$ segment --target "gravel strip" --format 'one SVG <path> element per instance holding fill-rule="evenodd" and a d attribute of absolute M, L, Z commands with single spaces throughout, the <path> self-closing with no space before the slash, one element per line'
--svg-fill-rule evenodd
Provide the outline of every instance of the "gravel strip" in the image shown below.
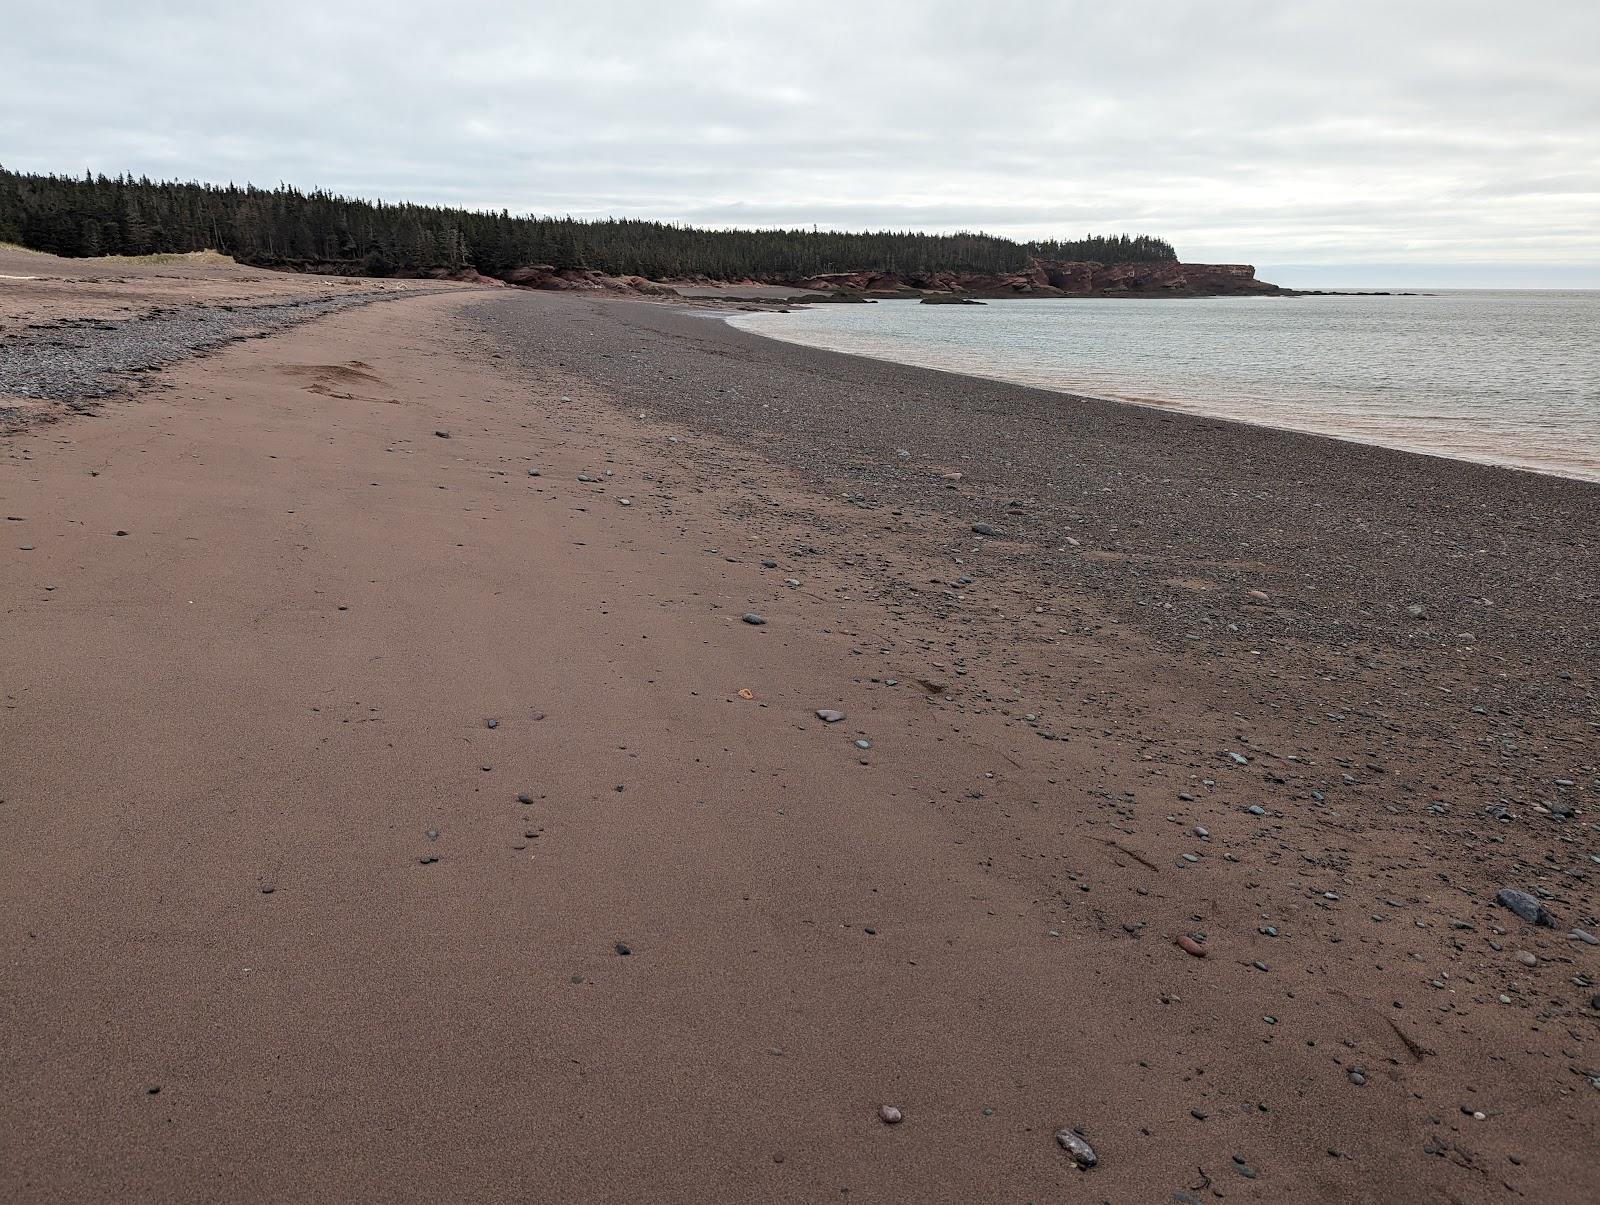
<path fill-rule="evenodd" d="M 1072 582 L 1089 589 L 1154 637 L 1196 649 L 1249 650 L 1263 641 L 1313 642 L 1354 652 L 1376 644 L 1397 647 L 1441 666 L 1440 652 L 1482 668 L 1491 648 L 1523 677 L 1536 655 L 1545 680 L 1572 673 L 1589 680 L 1600 645 L 1600 485 L 1019 386 L 803 347 L 736 330 L 715 319 L 669 305 L 516 294 L 471 308 L 467 319 L 531 367 L 552 365 L 628 407 L 748 444 L 861 507 L 889 514 L 903 507 L 938 519 L 922 529 L 953 556 L 1037 575 L 1041 592 Z"/>
<path fill-rule="evenodd" d="M 158 309 L 142 317 L 112 321 L 85 318 L 38 325 L 0 342 L 0 396 L 64 402 L 72 409 L 84 409 L 87 402 L 123 391 L 130 385 L 131 374 L 145 373 L 245 338 L 265 336 L 320 316 L 379 301 L 420 295 L 418 291 L 384 291 L 250 305 L 188 306 Z M 0 404 L 0 420 L 17 410 Z"/>

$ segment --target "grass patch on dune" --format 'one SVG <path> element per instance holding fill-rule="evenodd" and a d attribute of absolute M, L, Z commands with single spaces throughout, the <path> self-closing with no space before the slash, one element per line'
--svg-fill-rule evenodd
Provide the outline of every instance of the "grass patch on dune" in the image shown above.
<path fill-rule="evenodd" d="M 71 257 L 74 262 L 137 265 L 233 265 L 237 262 L 230 256 L 210 249 L 185 253 L 159 253 L 135 256 L 117 255 L 93 257 Z M 45 258 L 59 259 L 60 257 L 12 243 L 0 242 L 0 250 Z"/>

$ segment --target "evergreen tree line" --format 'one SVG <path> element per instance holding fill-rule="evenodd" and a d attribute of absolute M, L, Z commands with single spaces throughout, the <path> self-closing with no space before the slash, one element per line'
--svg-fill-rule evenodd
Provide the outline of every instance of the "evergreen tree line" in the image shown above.
<path fill-rule="evenodd" d="M 491 275 L 532 263 L 659 279 L 699 275 L 719 279 L 751 278 L 790 282 L 825 272 L 878 271 L 912 274 L 941 271 L 988 273 L 1021 270 L 1030 258 L 1118 263 L 1176 260 L 1171 244 L 1148 235 L 1091 236 L 1078 240 L 1022 243 L 980 233 L 937 234 L 803 230 L 715 230 L 637 219 L 577 220 L 359 200 L 320 191 L 229 186 L 86 174 L 80 177 L 18 173 L 0 167 L 0 240 L 63 256 L 133 255 L 213 249 L 258 266 L 399 275 L 469 268 Z"/>

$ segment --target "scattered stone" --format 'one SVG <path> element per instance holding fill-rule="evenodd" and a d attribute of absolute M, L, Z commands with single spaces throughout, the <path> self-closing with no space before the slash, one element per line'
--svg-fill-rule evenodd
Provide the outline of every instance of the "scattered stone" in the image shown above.
<path fill-rule="evenodd" d="M 765 618 L 754 612 L 745 612 L 741 618 L 744 623 L 754 626 L 760 626 L 766 624 Z"/>
<path fill-rule="evenodd" d="M 867 750 L 872 748 L 871 742 L 865 739 L 857 739 L 854 743 L 858 749 Z"/>
<path fill-rule="evenodd" d="M 981 536 L 992 537 L 1000 537 L 1004 535 L 1003 531 L 986 522 L 973 523 L 971 528 L 972 532 Z"/>
<path fill-rule="evenodd" d="M 435 863 L 438 861 L 438 857 L 433 855 L 425 855 L 419 858 L 419 864 L 423 865 L 427 865 Z"/>
<path fill-rule="evenodd" d="M 878 1116 L 883 1123 L 889 1125 L 899 1124 L 903 1119 L 903 1112 L 898 1108 L 887 1104 L 879 1107 Z"/>
<path fill-rule="evenodd" d="M 260 890 L 262 894 L 273 894 L 275 891 L 275 886 L 272 884 L 262 884 Z"/>
<path fill-rule="evenodd" d="M 447 439 L 451 438 L 451 433 L 447 430 L 440 429 L 433 432 L 437 438 Z"/>
<path fill-rule="evenodd" d="M 1099 1158 L 1091 1145 L 1072 1129 L 1062 1128 L 1056 1132 L 1055 1138 L 1059 1146 L 1068 1153 L 1079 1167 L 1086 1169 L 1096 1166 Z"/>
<path fill-rule="evenodd" d="M 1577 940 L 1591 946 L 1600 945 L 1600 938 L 1580 928 L 1574 928 L 1568 933 L 1568 938 L 1572 940 Z"/>
<path fill-rule="evenodd" d="M 492 730 L 497 728 L 499 724 L 498 720 L 494 718 L 488 718 L 485 722 L 486 727 Z"/>
<path fill-rule="evenodd" d="M 845 713 L 836 710 L 828 709 L 818 709 L 815 713 L 818 718 L 826 723 L 835 723 L 844 720 L 846 717 Z"/>
<path fill-rule="evenodd" d="M 1534 896 L 1516 889 L 1506 888 L 1500 890 L 1496 896 L 1496 903 L 1512 911 L 1522 919 L 1530 923 L 1547 927 L 1555 927 L 1555 919 Z"/>
<path fill-rule="evenodd" d="M 1538 958 L 1530 952 L 1524 951 L 1519 951 L 1515 956 L 1517 961 L 1523 965 L 1529 967 L 1537 966 Z"/>
<path fill-rule="evenodd" d="M 1208 953 L 1207 947 L 1186 934 L 1180 934 L 1176 940 L 1176 944 L 1187 953 L 1196 958 L 1205 958 Z"/>
<path fill-rule="evenodd" d="M 617 942 L 614 946 L 615 953 L 620 956 L 629 956 L 632 952 L 630 947 L 625 943 L 621 942 Z"/>

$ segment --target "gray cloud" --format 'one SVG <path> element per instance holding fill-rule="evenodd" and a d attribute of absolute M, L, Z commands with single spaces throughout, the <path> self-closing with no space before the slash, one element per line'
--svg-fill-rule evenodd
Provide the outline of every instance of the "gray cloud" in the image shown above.
<path fill-rule="evenodd" d="M 72 6 L 8 0 L 0 91 L 0 162 L 22 169 L 115 172 L 326 187 L 351 194 L 591 216 L 614 214 L 724 224 L 978 228 L 1027 238 L 1129 228 L 1168 235 L 1188 258 L 1275 263 L 1312 274 L 1346 264 L 1582 267 L 1600 281 L 1600 87 L 1591 54 L 1600 41 L 1600 7 L 1587 0 L 1515 6 L 1454 0 L 1194 3 L 911 2 L 783 4 L 754 0 L 537 4 L 466 0 L 456 4 L 92 2 Z"/>

